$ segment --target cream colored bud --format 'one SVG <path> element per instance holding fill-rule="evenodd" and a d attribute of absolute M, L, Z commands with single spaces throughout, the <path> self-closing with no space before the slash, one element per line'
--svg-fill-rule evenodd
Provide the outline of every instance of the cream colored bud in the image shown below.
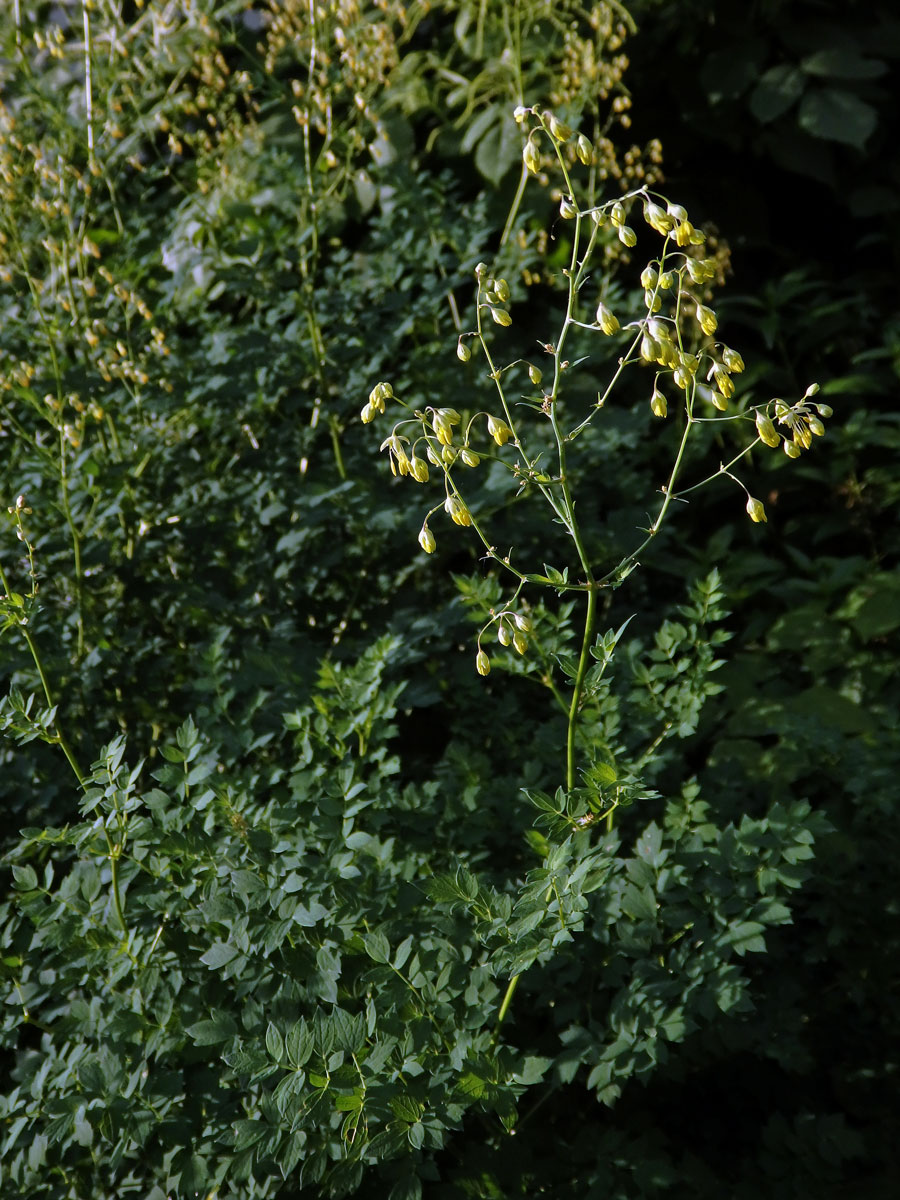
<path fill-rule="evenodd" d="M 518 629 L 526 634 L 532 630 L 532 620 L 525 614 L 514 614 L 514 621 Z"/>
<path fill-rule="evenodd" d="M 801 448 L 794 442 L 786 439 L 783 443 L 783 450 L 788 457 L 792 459 L 799 457 L 801 453 Z"/>
<path fill-rule="evenodd" d="M 369 423 L 373 421 L 376 415 L 377 410 L 373 407 L 371 403 L 368 403 L 361 409 L 360 416 L 362 423 Z"/>
<path fill-rule="evenodd" d="M 427 482 L 429 478 L 429 469 L 426 461 L 414 455 L 410 461 L 410 473 L 412 477 L 416 482 L 423 483 Z"/>
<path fill-rule="evenodd" d="M 508 283 L 505 279 L 501 278 L 496 281 L 494 286 L 494 290 L 500 302 L 505 303 L 509 301 L 510 297 L 510 289 Z"/>
<path fill-rule="evenodd" d="M 436 542 L 433 534 L 427 525 L 428 524 L 424 524 L 418 536 L 418 540 L 421 547 L 426 553 L 434 553 L 436 546 Z"/>
<path fill-rule="evenodd" d="M 645 201 L 643 209 L 644 219 L 653 229 L 662 234 L 668 233 L 675 225 L 673 218 L 663 209 L 652 201 Z"/>
<path fill-rule="evenodd" d="M 722 411 L 726 411 L 728 408 L 728 400 L 719 392 L 714 390 L 710 392 L 710 401 L 717 410 Z"/>
<path fill-rule="evenodd" d="M 626 225 L 621 225 L 618 230 L 618 236 L 621 243 L 627 247 L 632 247 L 636 244 L 637 238 L 633 229 Z"/>
<path fill-rule="evenodd" d="M 726 399 L 732 397 L 735 389 L 733 381 L 725 369 L 716 363 L 712 372 L 715 384 L 719 391 Z"/>
<path fill-rule="evenodd" d="M 560 120 L 552 113 L 546 113 L 546 122 L 551 134 L 557 141 L 564 142 L 568 140 L 572 135 L 572 129 L 566 124 Z"/>
<path fill-rule="evenodd" d="M 667 415 L 667 402 L 665 396 L 655 387 L 650 401 L 650 405 L 653 415 L 659 418 L 665 418 Z"/>
<path fill-rule="evenodd" d="M 512 435 L 512 432 L 506 423 L 502 420 L 489 415 L 487 419 L 487 426 L 488 432 L 498 446 L 504 445 Z"/>
<path fill-rule="evenodd" d="M 714 333 L 717 327 L 717 319 L 716 315 L 712 309 L 702 304 L 697 304 L 696 309 L 696 316 L 703 332 L 708 335 Z"/>
<path fill-rule="evenodd" d="M 687 211 L 682 205 L 670 202 L 667 202 L 667 212 L 674 222 L 681 223 L 687 221 L 688 217 Z"/>
<path fill-rule="evenodd" d="M 833 409 L 828 404 L 817 404 L 815 407 L 820 416 L 826 419 L 830 418 L 833 414 Z"/>
<path fill-rule="evenodd" d="M 505 647 L 510 645 L 512 641 L 512 632 L 507 625 L 501 622 L 498 628 L 498 639 L 501 645 Z"/>
<path fill-rule="evenodd" d="M 503 327 L 509 327 L 512 323 L 512 319 L 509 313 L 505 310 L 492 305 L 488 305 L 493 321 L 497 324 Z"/>
<path fill-rule="evenodd" d="M 462 462 L 467 466 L 471 468 L 477 467 L 481 461 L 479 455 L 470 448 L 466 447 L 461 452 L 460 457 Z"/>
<path fill-rule="evenodd" d="M 537 386 L 541 383 L 543 376 L 542 372 L 539 368 L 532 364 L 529 364 L 528 373 L 530 380 L 533 385 Z"/>
<path fill-rule="evenodd" d="M 491 667 L 489 658 L 487 654 L 484 650 L 479 649 L 476 658 L 476 671 L 482 676 L 487 676 L 490 672 Z"/>
<path fill-rule="evenodd" d="M 515 121 L 519 124 L 523 123 L 530 110 L 521 105 L 517 105 L 514 110 L 513 116 Z"/>
<path fill-rule="evenodd" d="M 761 411 L 757 411 L 755 417 L 755 423 L 758 435 L 765 444 L 773 448 L 777 448 L 781 440 L 772 421 L 766 414 Z"/>
<path fill-rule="evenodd" d="M 811 383 L 806 390 L 804 394 L 804 399 L 810 398 L 819 392 L 820 388 L 819 383 Z"/>
<path fill-rule="evenodd" d="M 613 206 L 610 213 L 610 218 L 614 226 L 619 227 L 624 224 L 626 214 L 625 209 L 621 202 L 616 202 Z"/>
<path fill-rule="evenodd" d="M 471 514 L 463 501 L 458 496 L 450 496 L 446 499 L 444 507 L 454 523 L 461 526 L 472 526 L 472 521 Z"/>
<path fill-rule="evenodd" d="M 529 138 L 523 150 L 523 160 L 525 165 L 529 172 L 535 174 L 539 171 L 540 163 L 540 154 L 534 141 Z"/>
<path fill-rule="evenodd" d="M 516 630 L 513 635 L 513 644 L 515 649 L 520 655 L 524 655 L 527 648 L 527 637 L 522 631 Z"/>
<path fill-rule="evenodd" d="M 677 387 L 686 391 L 690 385 L 692 376 L 690 372 L 682 365 L 678 365 L 673 372 L 673 379 Z"/>
<path fill-rule="evenodd" d="M 602 301 L 598 305 L 596 313 L 596 322 L 600 327 L 604 334 L 611 335 L 618 331 L 620 327 L 619 321 L 609 308 Z"/>
<path fill-rule="evenodd" d="M 728 347 L 724 347 L 722 353 L 723 362 L 727 370 L 733 373 L 741 373 L 745 368 L 744 362 L 740 354 L 736 351 Z"/>
<path fill-rule="evenodd" d="M 441 459 L 439 455 L 429 443 L 426 449 L 427 460 L 433 465 L 437 467 L 441 465 Z"/>
<path fill-rule="evenodd" d="M 694 232 L 694 228 L 689 221 L 685 220 L 677 225 L 674 232 L 675 240 L 678 246 L 683 247 L 691 244 L 691 239 Z"/>
<path fill-rule="evenodd" d="M 576 150 L 577 155 L 582 164 L 588 166 L 591 164 L 593 157 L 593 152 L 591 144 L 587 137 L 583 134 L 579 134 L 577 139 Z"/>
<path fill-rule="evenodd" d="M 658 360 L 661 350 L 659 342 L 648 334 L 644 334 L 641 340 L 640 349 L 640 357 L 647 362 L 653 362 Z"/>
<path fill-rule="evenodd" d="M 763 503 L 754 497 L 748 497 L 746 505 L 746 510 L 752 521 L 756 523 L 767 523 L 767 517 Z"/>
<path fill-rule="evenodd" d="M 644 293 L 644 302 L 650 312 L 654 313 L 660 311 L 662 305 L 662 301 L 658 292 L 647 289 Z"/>
<path fill-rule="evenodd" d="M 601 209 L 595 208 L 590 211 L 591 219 L 597 226 L 601 226 L 605 223 L 606 215 Z"/>
<path fill-rule="evenodd" d="M 578 210 L 571 197 L 564 195 L 560 202 L 559 210 L 562 217 L 566 219 L 572 219 L 577 216 Z"/>
<path fill-rule="evenodd" d="M 458 341 L 456 354 L 459 360 L 463 362 L 468 362 L 471 357 L 471 348 L 460 338 Z"/>
<path fill-rule="evenodd" d="M 655 288 L 659 280 L 658 272 L 652 266 L 648 264 L 641 273 L 640 280 L 642 287 L 647 290 Z"/>
<path fill-rule="evenodd" d="M 459 456 L 459 452 L 457 448 L 453 446 L 446 445 L 442 447 L 440 456 L 442 465 L 448 467 L 452 467 Z"/>

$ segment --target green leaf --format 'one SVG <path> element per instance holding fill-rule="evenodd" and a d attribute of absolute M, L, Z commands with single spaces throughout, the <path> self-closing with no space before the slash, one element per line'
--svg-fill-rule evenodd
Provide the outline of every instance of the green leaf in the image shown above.
<path fill-rule="evenodd" d="M 34 869 L 29 865 L 13 865 L 12 869 L 16 887 L 24 891 L 28 891 L 36 889 L 38 885 L 38 878 Z"/>
<path fill-rule="evenodd" d="M 309 1059 L 314 1047 L 314 1035 L 305 1020 L 301 1019 L 292 1026 L 285 1037 L 285 1049 L 289 1063 L 296 1068 L 302 1067 Z"/>
<path fill-rule="evenodd" d="M 364 935 L 363 940 L 367 955 L 378 963 L 388 963 L 390 959 L 390 944 L 386 936 L 377 932 Z"/>
<path fill-rule="evenodd" d="M 216 942 L 201 957 L 200 961 L 211 969 L 220 969 L 234 960 L 240 952 L 237 948 L 227 943 Z"/>
<path fill-rule="evenodd" d="M 824 48 L 804 58 L 801 63 L 802 70 L 811 75 L 837 79 L 860 80 L 879 78 L 889 70 L 885 61 L 863 57 L 855 46 L 847 45 Z"/>
<path fill-rule="evenodd" d="M 763 124 L 769 123 L 785 113 L 800 98 L 805 86 L 805 79 L 802 71 L 785 63 L 771 68 L 763 74 L 750 97 L 749 106 L 752 113 Z"/>
<path fill-rule="evenodd" d="M 208 1019 L 200 1021 L 186 1028 L 185 1032 L 190 1036 L 196 1045 L 211 1045 L 224 1041 L 229 1040 L 238 1034 L 239 1030 L 235 1021 L 229 1013 L 220 1011 L 215 1013 Z"/>
<path fill-rule="evenodd" d="M 647 886 L 639 888 L 632 883 L 627 883 L 623 889 L 621 904 L 623 912 L 632 919 L 656 921 L 657 907 L 655 895 L 652 889 Z"/>
<path fill-rule="evenodd" d="M 277 1062 L 281 1062 L 284 1055 L 284 1044 L 282 1036 L 278 1029 L 274 1024 L 270 1023 L 267 1027 L 265 1038 L 265 1042 L 267 1050 L 272 1059 Z"/>
<path fill-rule="evenodd" d="M 877 110 L 847 90 L 834 88 L 811 89 L 804 97 L 798 115 L 799 126 L 815 137 L 847 144 L 861 148 L 875 129 L 878 119 Z"/>

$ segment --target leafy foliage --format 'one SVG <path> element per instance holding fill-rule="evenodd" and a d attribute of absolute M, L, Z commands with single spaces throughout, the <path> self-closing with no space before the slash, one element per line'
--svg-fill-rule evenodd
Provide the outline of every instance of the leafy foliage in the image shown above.
<path fill-rule="evenodd" d="M 895 1172 L 897 435 L 891 10 L 858 6 L 838 41 L 807 5 L 713 6 L 713 22 L 677 5 L 267 3 L 16 6 L 0 15 L 0 798 L 9 816 L 3 837 L 0 1192 L 12 1196 L 881 1197 Z M 477 263 L 509 281 L 512 357 L 534 358 L 563 295 L 571 241 L 543 146 L 527 189 L 516 104 L 548 106 L 590 141 L 596 204 L 658 189 L 666 145 L 667 190 L 717 219 L 729 239 L 737 280 L 720 295 L 717 313 L 747 359 L 739 412 L 798 394 L 816 377 L 836 427 L 820 454 L 791 463 L 767 450 L 745 460 L 770 523 L 727 504 L 723 480 L 681 502 L 624 587 L 604 601 L 590 641 L 574 787 L 560 787 L 567 720 L 546 680 L 570 682 L 581 652 L 576 571 L 562 528 L 509 503 L 502 481 L 481 471 L 472 509 L 489 512 L 551 583 L 514 610 L 530 622 L 528 655 L 496 655 L 489 678 L 472 671 L 472 645 L 491 608 L 506 604 L 497 564 L 442 536 L 433 557 L 412 554 L 421 518 L 404 479 L 386 484 L 357 415 L 374 380 L 388 378 L 413 406 L 466 409 L 484 383 L 453 355 L 460 332 L 472 329 L 471 281 Z M 577 443 L 579 520 L 599 558 L 625 555 L 671 462 L 666 438 L 647 437 L 649 385 L 629 389 Z M 615 312 L 640 310 L 626 245 L 604 244 L 605 303 Z M 570 374 L 572 404 L 590 404 L 613 353 L 590 348 Z M 737 452 L 725 425 L 698 444 L 714 464 Z M 730 248 L 706 227 L 719 287 Z"/>

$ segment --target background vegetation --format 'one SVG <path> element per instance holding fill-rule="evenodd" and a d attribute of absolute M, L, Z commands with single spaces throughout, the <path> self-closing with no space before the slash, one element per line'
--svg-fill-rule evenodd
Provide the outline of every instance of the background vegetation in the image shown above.
<path fill-rule="evenodd" d="M 0 1188 L 9 1197 L 187 1196 L 596 1197 L 886 1197 L 896 1176 L 897 833 L 900 435 L 896 111 L 900 24 L 889 1 L 831 7 L 792 1 L 617 4 L 317 0 L 21 3 L 0 15 L 0 495 L 12 511 L 0 538 L 2 647 L 3 993 Z M 477 407 L 483 372 L 455 357 L 458 331 L 472 327 L 475 265 L 483 259 L 511 284 L 510 358 L 553 331 L 567 243 L 551 169 L 524 188 L 517 103 L 548 105 L 592 142 L 599 197 L 657 184 L 708 230 L 720 331 L 746 360 L 738 404 L 798 396 L 814 378 L 834 411 L 826 441 L 798 462 L 754 452 L 748 480 L 770 514 L 765 527 L 747 521 L 743 494 L 716 483 L 685 504 L 603 615 L 613 629 L 632 616 L 589 726 L 640 795 L 607 829 L 541 825 L 521 790 L 554 787 L 566 731 L 540 683 L 540 654 L 497 654 L 488 680 L 474 673 L 474 635 L 500 587 L 477 543 L 446 522 L 432 556 L 417 552 L 422 496 L 407 479 L 389 480 L 358 410 L 379 378 L 418 406 Z M 585 528 L 611 560 L 629 550 L 671 457 L 670 427 L 649 415 L 647 387 L 634 383 L 610 407 L 579 460 Z M 514 544 L 563 565 L 566 541 L 526 506 L 508 507 L 487 476 L 476 497 Z M 573 636 L 567 611 L 531 598 L 536 643 L 565 657 Z M 608 241 L 609 296 L 628 309 L 641 295 L 625 249 Z M 578 368 L 572 398 L 592 403 L 601 358 Z M 728 439 L 704 447 L 714 469 Z M 509 977 L 522 972 L 500 1024 Z"/>

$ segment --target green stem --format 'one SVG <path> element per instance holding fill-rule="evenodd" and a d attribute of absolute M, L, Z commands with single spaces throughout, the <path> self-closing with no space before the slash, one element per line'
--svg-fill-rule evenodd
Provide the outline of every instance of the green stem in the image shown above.
<path fill-rule="evenodd" d="M 507 1014 L 520 979 L 520 975 L 516 974 L 510 980 L 503 998 L 497 1017 L 490 1045 L 495 1046 L 498 1040 L 501 1026 Z"/>
<path fill-rule="evenodd" d="M 588 597 L 582 646 L 568 714 L 566 776 L 566 787 L 569 792 L 575 787 L 576 771 L 576 737 L 579 711 L 584 688 L 584 683 L 590 658 L 590 649 L 592 642 L 596 616 L 598 591 L 595 587 L 588 592 Z"/>

